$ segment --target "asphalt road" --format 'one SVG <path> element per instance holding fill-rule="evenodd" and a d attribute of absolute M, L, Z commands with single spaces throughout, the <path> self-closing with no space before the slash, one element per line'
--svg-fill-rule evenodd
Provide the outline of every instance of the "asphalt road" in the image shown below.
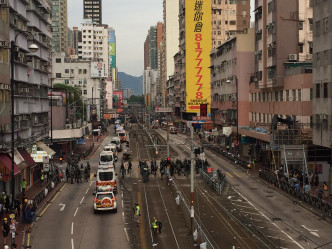
<path fill-rule="evenodd" d="M 30 238 L 30 244 L 32 248 L 41 249 L 78 249 L 76 248 L 85 249 L 97 248 L 100 249 L 108 248 L 126 249 L 130 248 L 129 239 L 127 235 L 126 225 L 124 221 L 122 201 L 122 196 L 121 192 L 117 194 L 118 213 L 103 213 L 93 214 L 93 192 L 95 188 L 95 179 L 92 174 L 96 172 L 101 148 L 110 140 L 111 135 L 105 139 L 100 147 L 90 160 L 91 170 L 91 181 L 83 183 L 66 184 L 58 195 L 50 204 L 34 226 Z M 120 162 L 116 162 L 116 170 L 118 171 L 120 167 Z"/>
<path fill-rule="evenodd" d="M 225 208 L 233 211 L 239 217 L 244 217 L 248 220 L 244 225 L 250 229 L 253 226 L 271 240 L 274 244 L 280 248 L 321 248 L 325 249 L 332 248 L 332 225 L 315 214 L 308 209 L 301 206 L 291 198 L 276 190 L 264 182 L 257 178 L 247 174 L 243 169 L 236 166 L 223 159 L 222 157 L 205 149 L 205 153 L 210 165 L 215 169 L 220 169 L 226 173 L 228 182 L 230 183 L 230 188 L 226 192 L 228 202 L 221 205 Z M 190 144 L 187 135 L 180 134 L 174 135 L 170 134 L 170 144 L 179 151 L 180 158 L 190 158 Z M 158 129 L 159 133 L 166 138 L 166 131 Z"/>

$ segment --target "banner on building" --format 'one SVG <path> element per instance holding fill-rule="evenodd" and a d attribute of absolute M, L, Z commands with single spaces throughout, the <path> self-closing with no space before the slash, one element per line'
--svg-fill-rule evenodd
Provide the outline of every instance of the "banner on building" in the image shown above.
<path fill-rule="evenodd" d="M 110 55 L 110 56 L 109 60 L 110 59 L 109 63 L 110 61 L 110 66 L 111 68 L 115 68 L 116 66 L 116 56 L 114 55 Z"/>
<path fill-rule="evenodd" d="M 115 30 L 109 30 L 108 33 L 108 43 L 115 43 Z"/>
<path fill-rule="evenodd" d="M 121 91 L 113 91 L 113 104 L 114 108 L 118 108 L 122 107 L 123 96 L 123 92 Z"/>
<path fill-rule="evenodd" d="M 91 62 L 91 78 L 107 78 L 108 75 L 107 74 L 108 70 L 106 68 L 106 63 L 104 62 Z"/>
<path fill-rule="evenodd" d="M 186 15 L 185 19 L 186 31 L 186 91 L 187 95 L 186 100 L 186 112 L 195 113 L 200 113 L 200 104 L 207 104 L 208 106 L 207 113 L 210 114 L 211 95 L 210 78 L 210 62 L 211 40 L 211 0 L 196 0 L 194 1 L 186 1 L 185 5 Z"/>
<path fill-rule="evenodd" d="M 116 50 L 115 43 L 109 43 L 109 54 L 110 56 L 114 55 L 115 57 Z"/>

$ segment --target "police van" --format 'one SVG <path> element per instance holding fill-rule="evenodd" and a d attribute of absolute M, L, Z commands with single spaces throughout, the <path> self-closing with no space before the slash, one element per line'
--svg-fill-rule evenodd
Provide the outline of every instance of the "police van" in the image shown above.
<path fill-rule="evenodd" d="M 104 151 L 109 151 L 113 152 L 114 159 L 116 162 L 118 158 L 117 155 L 117 150 L 115 145 L 113 144 L 109 144 L 105 146 L 103 150 Z"/>
<path fill-rule="evenodd" d="M 95 173 L 96 179 L 96 192 L 101 192 L 112 191 L 115 193 L 117 193 L 117 174 L 115 173 L 114 166 L 112 165 L 98 165 L 98 169 L 96 175 Z"/>
<path fill-rule="evenodd" d="M 100 153 L 99 160 L 99 165 L 112 165 L 114 168 L 115 164 L 115 161 L 114 156 L 112 151 L 103 151 Z"/>

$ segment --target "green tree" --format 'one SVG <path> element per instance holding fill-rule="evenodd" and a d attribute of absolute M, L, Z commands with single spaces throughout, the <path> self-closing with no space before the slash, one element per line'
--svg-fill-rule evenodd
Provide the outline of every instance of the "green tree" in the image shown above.
<path fill-rule="evenodd" d="M 131 95 L 133 96 L 129 96 L 131 97 L 127 100 L 128 104 L 133 103 L 137 103 L 144 104 L 144 97 L 143 95 L 139 96 Z"/>
<path fill-rule="evenodd" d="M 83 108 L 83 102 L 81 92 L 81 90 L 77 88 L 64 84 L 59 83 L 55 83 L 54 85 L 53 83 L 53 89 L 54 91 L 58 90 L 62 91 L 66 93 L 66 103 L 68 108 L 76 108 L 76 112 L 75 110 L 76 115 L 76 119 L 81 119 L 83 116 L 83 111 L 85 115 L 84 115 L 86 118 L 86 108 Z M 68 109 L 67 111 L 67 120 L 68 118 Z"/>

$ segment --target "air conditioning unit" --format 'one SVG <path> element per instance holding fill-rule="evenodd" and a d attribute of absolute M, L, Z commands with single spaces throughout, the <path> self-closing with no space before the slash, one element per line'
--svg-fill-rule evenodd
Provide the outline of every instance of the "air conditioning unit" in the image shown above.
<path fill-rule="evenodd" d="M 276 42 L 272 42 L 271 44 L 271 48 L 276 48 Z"/>
<path fill-rule="evenodd" d="M 323 114 L 321 115 L 321 119 L 326 120 L 327 119 L 327 115 Z"/>
<path fill-rule="evenodd" d="M 297 61 L 298 59 L 298 55 L 296 54 L 289 54 L 289 61 Z"/>
<path fill-rule="evenodd" d="M 73 123 L 72 127 L 74 128 L 72 129 L 76 129 L 76 123 Z"/>
<path fill-rule="evenodd" d="M 23 117 L 19 116 L 15 116 L 14 119 L 16 121 L 21 121 L 21 118 Z"/>
<path fill-rule="evenodd" d="M 66 124 L 66 129 L 72 129 L 72 125 L 70 124 Z"/>

